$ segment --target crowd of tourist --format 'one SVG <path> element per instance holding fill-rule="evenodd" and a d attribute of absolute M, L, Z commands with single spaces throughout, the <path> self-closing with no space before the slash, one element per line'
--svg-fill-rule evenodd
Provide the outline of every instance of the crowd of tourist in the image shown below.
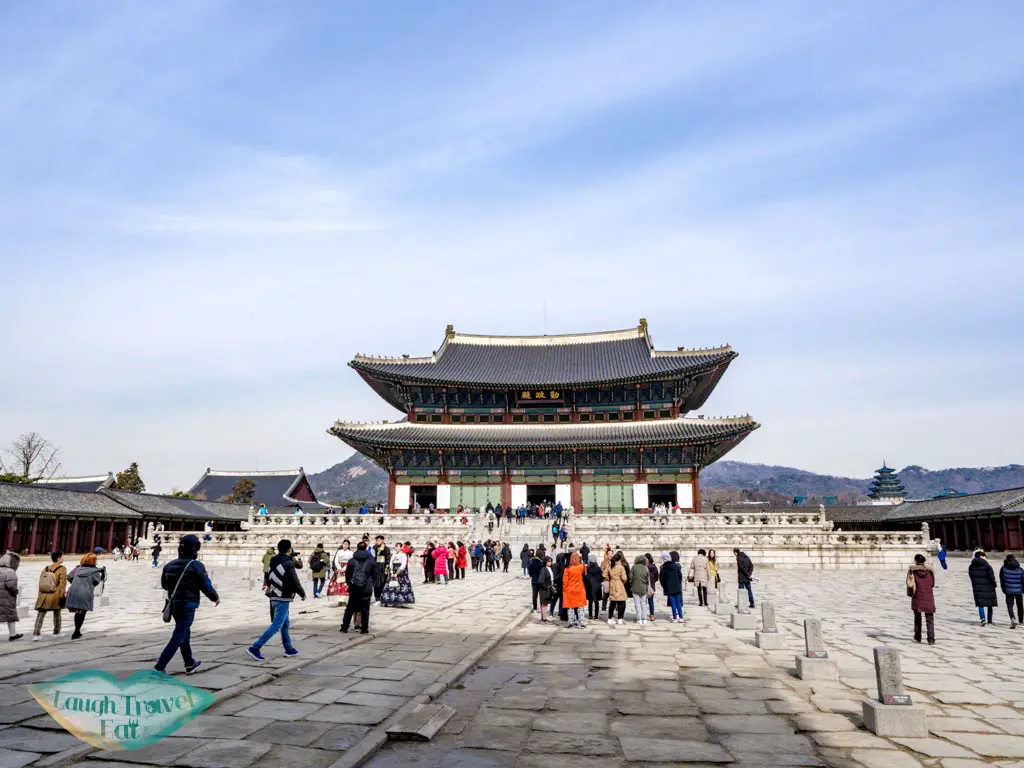
<path fill-rule="evenodd" d="M 660 589 L 670 616 L 668 620 L 673 623 L 684 623 L 683 591 L 686 581 L 696 586 L 699 607 L 708 605 L 708 586 L 717 590 L 721 583 L 715 551 L 702 549 L 692 558 L 684 572 L 679 551 L 660 552 L 660 563 L 650 552 L 635 556 L 631 562 L 623 551 L 608 544 L 600 552 L 592 551 L 584 541 L 578 552 L 573 544 L 561 551 L 556 549 L 549 554 L 542 543 L 533 551 L 525 547 L 520 554 L 525 576 L 531 579 L 533 611 L 539 613 L 541 623 L 565 622 L 569 628 L 585 628 L 586 622 L 606 618 L 609 625 L 616 626 L 624 623 L 628 604 L 632 606 L 633 621 L 641 626 L 656 621 L 656 597 Z M 738 583 L 746 588 L 753 608 L 753 564 L 746 554 L 736 549 Z"/>

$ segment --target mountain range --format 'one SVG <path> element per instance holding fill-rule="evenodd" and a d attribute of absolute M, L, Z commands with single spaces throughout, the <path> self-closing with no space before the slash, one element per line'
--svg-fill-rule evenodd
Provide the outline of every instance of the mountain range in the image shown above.
<path fill-rule="evenodd" d="M 865 495 L 870 487 L 871 479 L 824 475 L 789 467 L 731 461 L 719 461 L 700 472 L 702 488 L 768 492 L 788 497 L 803 496 L 837 496 L 841 494 Z M 964 493 L 973 493 L 1019 487 L 1024 487 L 1024 465 L 1013 464 L 999 467 L 961 468 L 930 470 L 912 464 L 899 471 L 908 498 L 930 498 L 949 488 Z M 358 452 L 344 461 L 323 471 L 309 476 L 313 488 L 319 499 L 333 503 L 360 500 L 372 502 L 387 501 L 387 475 L 382 469 Z"/>

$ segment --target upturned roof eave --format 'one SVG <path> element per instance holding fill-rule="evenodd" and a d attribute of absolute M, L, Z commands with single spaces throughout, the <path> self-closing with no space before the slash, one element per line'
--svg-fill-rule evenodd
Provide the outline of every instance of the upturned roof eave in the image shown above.
<path fill-rule="evenodd" d="M 556 387 L 569 390 L 595 386 L 608 386 L 664 380 L 678 376 L 695 377 L 720 369 L 715 378 L 715 384 L 709 388 L 701 401 L 692 408 L 700 407 L 717 384 L 729 363 L 739 355 L 734 351 L 730 350 L 721 354 L 717 359 L 696 364 L 682 365 L 673 369 L 629 376 L 594 379 L 579 379 L 572 381 L 550 381 L 533 383 L 535 386 Z M 480 388 L 484 389 L 509 390 L 521 388 L 528 385 L 503 381 L 462 381 L 426 375 L 418 376 L 403 372 L 387 371 L 370 363 L 354 360 L 347 364 L 358 372 L 373 386 L 371 379 L 401 384 Z M 403 410 L 398 401 L 377 387 L 373 388 L 390 403 Z M 401 364 L 393 361 L 379 363 L 383 365 Z"/>

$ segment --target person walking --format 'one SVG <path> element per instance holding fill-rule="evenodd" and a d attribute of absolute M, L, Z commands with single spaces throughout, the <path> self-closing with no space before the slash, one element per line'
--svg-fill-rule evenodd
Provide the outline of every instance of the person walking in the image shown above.
<path fill-rule="evenodd" d="M 72 570 L 68 577 L 69 585 L 66 596 L 66 605 L 69 611 L 74 614 L 74 631 L 70 639 L 79 639 L 83 636 L 81 631 L 87 613 L 94 610 L 95 587 L 105 582 L 106 576 L 105 568 L 97 566 L 97 557 L 95 553 L 88 553 L 82 557 L 78 566 Z"/>
<path fill-rule="evenodd" d="M 660 583 L 669 603 L 672 614 L 672 623 L 684 622 L 682 597 L 683 587 L 683 576 L 679 552 L 674 551 L 663 555 L 663 563 L 660 573 Z"/>
<path fill-rule="evenodd" d="M 366 542 L 360 542 L 352 558 L 346 567 L 345 579 L 349 589 L 349 600 L 344 614 L 340 631 L 347 634 L 353 617 L 358 612 L 360 616 L 360 634 L 368 634 L 369 619 L 373 585 L 374 559 L 367 550 Z M 444 557 L 434 561 L 446 564 Z"/>
<path fill-rule="evenodd" d="M 487 523 L 488 533 L 493 533 L 494 526 L 496 521 L 496 517 L 492 508 L 488 508 L 486 512 L 486 519 Z"/>
<path fill-rule="evenodd" d="M 935 645 L 934 617 L 935 609 L 934 595 L 935 577 L 931 569 L 927 566 L 925 557 L 921 554 L 917 554 L 914 559 L 914 563 L 908 571 L 907 578 L 908 593 L 911 598 L 911 605 L 914 615 L 914 642 L 921 642 L 922 636 L 922 613 L 925 619 L 928 645 Z"/>
<path fill-rule="evenodd" d="M 65 606 L 67 586 L 67 571 L 63 563 L 63 552 L 55 551 L 50 554 L 51 563 L 46 566 L 40 576 L 37 599 L 35 606 L 37 613 L 34 629 L 32 637 L 33 641 L 39 641 L 45 616 L 48 612 L 53 614 L 53 636 L 59 638 L 65 636 L 61 631 L 61 613 Z"/>
<path fill-rule="evenodd" d="M 659 584 L 659 571 L 657 566 L 654 561 L 653 556 L 649 553 L 645 553 L 646 564 L 649 572 L 648 607 L 648 618 L 651 623 L 655 623 L 655 597 L 656 585 Z"/>
<path fill-rule="evenodd" d="M 20 555 L 12 551 L 7 551 L 0 559 L 0 621 L 6 622 L 10 641 L 16 641 L 24 635 L 17 632 L 17 623 L 19 619 L 17 602 L 19 591 L 19 585 L 17 571 L 21 561 Z"/>
<path fill-rule="evenodd" d="M 540 603 L 540 615 L 541 623 L 545 624 L 549 623 L 548 614 L 549 605 L 554 594 L 554 575 L 552 569 L 552 560 L 549 556 L 545 556 L 538 578 L 538 596 Z"/>
<path fill-rule="evenodd" d="M 529 545 L 524 543 L 523 548 L 520 553 L 520 559 L 523 572 L 523 577 L 528 577 L 529 575 L 528 569 L 531 557 L 531 553 L 529 547 Z"/>
<path fill-rule="evenodd" d="M 539 588 L 539 581 L 541 572 L 543 568 L 543 562 L 539 556 L 534 551 L 530 551 L 530 559 L 527 568 L 527 572 L 531 580 L 532 600 L 532 611 L 536 612 L 538 610 Z"/>
<path fill-rule="evenodd" d="M 601 567 L 598 563 L 597 553 L 590 553 L 587 562 L 586 570 L 588 607 L 588 618 L 595 621 L 600 617 L 602 596 L 604 579 Z"/>
<path fill-rule="evenodd" d="M 939 548 L 938 552 L 937 557 L 943 570 L 947 570 L 947 564 L 946 560 L 947 556 L 947 552 L 946 549 L 941 541 L 939 541 Z"/>
<path fill-rule="evenodd" d="M 630 574 L 630 584 L 636 616 L 635 622 L 641 625 L 647 625 L 647 596 L 650 583 L 650 577 L 644 555 L 638 555 L 635 559 Z"/>
<path fill-rule="evenodd" d="M 1011 623 L 1011 629 L 1015 629 L 1019 623 L 1024 623 L 1024 571 L 1013 554 L 1008 554 L 1005 558 L 999 574 L 1000 587 L 1005 596 Z M 1016 604 L 1016 615 L 1014 610 Z"/>
<path fill-rule="evenodd" d="M 300 652 L 291 644 L 289 613 L 291 603 L 297 594 L 304 601 L 306 596 L 292 558 L 292 545 L 290 540 L 283 539 L 278 542 L 277 549 L 278 554 L 271 558 L 266 595 L 269 599 L 273 617 L 271 623 L 263 633 L 247 650 L 249 656 L 258 661 L 265 661 L 260 649 L 276 634 L 280 633 L 285 656 L 297 656 Z"/>
<path fill-rule="evenodd" d="M 158 567 L 159 557 L 162 550 L 161 544 L 158 541 L 154 546 L 151 551 L 152 559 L 152 567 L 154 568 Z"/>
<path fill-rule="evenodd" d="M 309 565 L 311 573 L 314 599 L 319 599 L 326 580 L 329 562 L 329 557 L 322 543 L 318 543 L 314 551 L 310 556 Z"/>
<path fill-rule="evenodd" d="M 692 558 L 687 576 L 688 582 L 695 584 L 698 596 L 698 606 L 707 606 L 708 602 L 708 586 L 711 582 L 709 562 L 704 549 L 699 549 L 697 555 Z"/>
<path fill-rule="evenodd" d="M 993 608 L 997 605 L 996 580 L 992 566 L 988 563 L 982 550 L 976 550 L 968 569 L 975 604 L 978 609 L 981 626 L 993 624 Z"/>
<path fill-rule="evenodd" d="M 588 604 L 586 578 L 586 569 L 578 552 L 573 552 L 569 557 L 569 564 L 564 568 L 562 576 L 562 605 L 567 614 L 569 628 L 585 628 L 586 622 L 584 611 Z"/>
<path fill-rule="evenodd" d="M 580 553 L 581 559 L 585 566 L 589 564 L 590 547 L 589 549 L 586 541 L 583 541 L 580 549 Z"/>
<path fill-rule="evenodd" d="M 625 557 L 621 552 L 617 552 L 612 556 L 608 569 L 608 574 L 605 580 L 608 584 L 608 621 L 609 625 L 624 623 L 625 605 L 628 596 L 626 588 L 626 584 L 629 577 L 625 564 Z"/>
<path fill-rule="evenodd" d="M 428 541 L 421 556 L 424 570 L 424 583 L 433 583 L 435 580 L 435 571 L 434 552 L 436 548 L 433 542 Z"/>
<path fill-rule="evenodd" d="M 171 615 L 175 623 L 170 639 L 156 662 L 155 669 L 160 672 L 164 672 L 168 664 L 180 648 L 186 674 L 192 675 L 202 662 L 194 658 L 190 644 L 191 627 L 200 604 L 200 593 L 204 595 L 216 605 L 220 605 L 220 599 L 202 562 L 197 559 L 201 544 L 197 536 L 190 534 L 179 539 L 178 558 L 165 564 L 161 576 L 161 587 L 167 592 L 171 607 Z"/>
<path fill-rule="evenodd" d="M 738 588 L 745 588 L 749 598 L 749 608 L 755 608 L 755 601 L 752 586 L 753 573 L 754 567 L 750 558 L 738 548 L 734 548 L 733 552 L 736 557 L 738 576 Z"/>
<path fill-rule="evenodd" d="M 513 555 L 509 544 L 505 541 L 500 551 L 500 557 L 503 564 L 503 573 L 508 573 L 510 562 L 512 561 Z"/>

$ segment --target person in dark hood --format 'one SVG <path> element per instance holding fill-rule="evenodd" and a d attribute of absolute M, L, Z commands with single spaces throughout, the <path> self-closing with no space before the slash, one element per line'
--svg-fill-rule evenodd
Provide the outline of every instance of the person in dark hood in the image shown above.
<path fill-rule="evenodd" d="M 368 550 L 365 541 L 358 543 L 356 552 L 347 564 L 345 577 L 349 590 L 349 596 L 340 631 L 347 634 L 354 614 L 359 613 L 361 618 L 360 633 L 366 635 L 368 631 L 371 598 L 373 597 L 373 585 L 375 561 Z"/>
<path fill-rule="evenodd" d="M 192 674 L 202 663 L 194 658 L 190 645 L 191 627 L 200 604 L 200 593 L 218 605 L 221 601 L 202 562 L 197 559 L 202 544 L 197 536 L 189 534 L 180 539 L 177 558 L 164 565 L 161 576 L 161 587 L 167 591 L 171 606 L 171 614 L 175 624 L 171 637 L 155 665 L 155 670 L 163 672 L 180 647 L 187 674 Z"/>
<path fill-rule="evenodd" d="M 914 642 L 921 642 L 922 636 L 922 614 L 924 615 L 927 631 L 927 643 L 935 645 L 934 617 L 935 609 L 934 593 L 935 579 L 934 573 L 926 564 L 925 556 L 917 553 L 914 564 L 909 569 L 907 579 L 908 588 L 912 593 L 912 601 L 911 606 L 914 613 Z"/>
<path fill-rule="evenodd" d="M 987 561 L 983 551 L 977 550 L 968 569 L 975 603 L 979 613 L 980 622 L 982 626 L 993 624 L 993 608 L 997 605 L 996 580 L 993 568 Z"/>
<path fill-rule="evenodd" d="M 20 555 L 12 551 L 7 551 L 0 559 L 0 621 L 7 622 L 9 637 L 9 641 L 16 641 L 24 635 L 17 632 L 17 624 L 19 617 L 17 601 L 19 592 L 17 570 L 21 561 Z"/>
<path fill-rule="evenodd" d="M 599 563 L 597 553 L 590 553 L 587 562 L 586 575 L 588 606 L 588 619 L 597 620 L 600 616 L 601 608 L 603 573 Z"/>
<path fill-rule="evenodd" d="M 684 621 L 683 608 L 683 575 L 680 560 L 680 555 L 678 551 L 673 551 L 667 554 L 668 560 L 665 560 L 666 555 L 662 555 L 663 563 L 659 575 L 659 581 L 666 596 L 671 609 L 672 617 L 671 621 L 675 623 Z"/>
<path fill-rule="evenodd" d="M 752 587 L 752 583 L 754 566 L 749 556 L 738 548 L 734 548 L 733 552 L 736 558 L 738 578 L 738 587 L 746 589 L 749 599 L 749 607 L 754 609 L 755 603 Z"/>
<path fill-rule="evenodd" d="M 1000 587 L 1005 596 L 1011 622 L 1011 629 L 1015 629 L 1019 623 L 1024 623 L 1024 571 L 1012 553 L 1005 558 L 999 574 Z M 1016 615 L 1013 609 L 1016 604 Z"/>

